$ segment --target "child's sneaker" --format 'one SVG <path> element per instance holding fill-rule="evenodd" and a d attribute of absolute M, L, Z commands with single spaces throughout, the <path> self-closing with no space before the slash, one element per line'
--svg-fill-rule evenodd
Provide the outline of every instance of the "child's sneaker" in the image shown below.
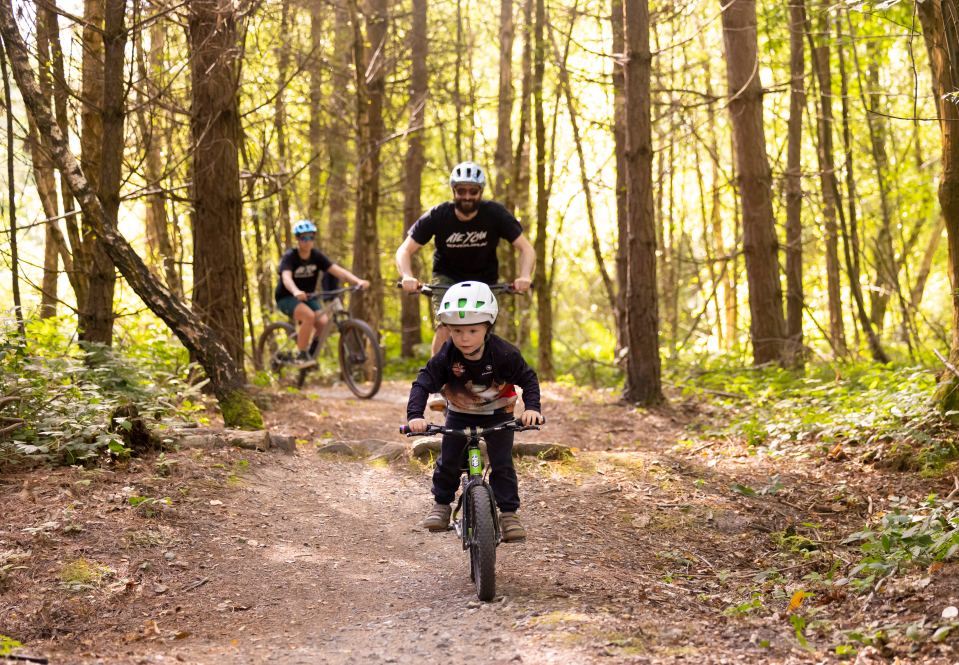
<path fill-rule="evenodd" d="M 427 516 L 422 522 L 421 525 L 430 531 L 436 532 L 448 530 L 452 509 L 449 504 L 434 503 L 433 507 Z"/>
<path fill-rule="evenodd" d="M 445 411 L 448 405 L 446 398 L 441 394 L 435 393 L 430 395 L 427 404 L 428 409 L 432 411 L 442 412 Z"/>
<path fill-rule="evenodd" d="M 301 369 L 305 369 L 317 365 L 316 361 L 312 358 L 306 350 L 302 350 L 295 356 L 291 362 L 293 366 Z"/>
<path fill-rule="evenodd" d="M 502 512 L 500 515 L 500 526 L 503 542 L 516 542 L 525 540 L 526 536 L 526 531 L 515 512 Z"/>

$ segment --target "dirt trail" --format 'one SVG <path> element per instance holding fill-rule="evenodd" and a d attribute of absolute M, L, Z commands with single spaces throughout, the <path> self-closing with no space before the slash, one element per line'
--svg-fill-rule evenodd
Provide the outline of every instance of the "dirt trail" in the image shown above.
<path fill-rule="evenodd" d="M 51 663 L 584 663 L 694 663 L 819 662 L 825 654 L 801 649 L 782 617 L 728 618 L 721 611 L 742 601 L 756 574 L 774 564 L 768 535 L 808 517 L 794 504 L 819 492 L 816 480 L 799 466 L 791 476 L 756 458 L 709 458 L 710 451 L 676 452 L 675 444 L 698 415 L 678 407 L 650 414 L 549 387 L 543 392 L 548 428 L 524 437 L 532 441 L 565 443 L 581 449 L 573 462 L 520 461 L 521 511 L 530 534 L 526 543 L 498 548 L 496 601 L 478 603 L 469 579 L 467 558 L 454 534 L 430 534 L 415 526 L 430 504 L 428 468 L 414 462 L 377 463 L 316 454 L 313 442 L 320 438 L 401 440 L 392 434 L 404 415 L 405 385 L 389 383 L 373 401 L 349 400 L 339 388 L 276 397 L 268 417 L 271 428 L 304 439 L 295 455 L 184 451 L 171 456 L 175 471 L 160 479 L 146 461 L 123 472 L 95 475 L 74 470 L 56 472 L 31 488 L 22 478 L 0 479 L 0 511 L 12 516 L 0 532 L 0 550 L 30 552 L 29 563 L 0 590 L 0 632 L 28 643 L 24 653 L 48 655 Z M 112 585 L 69 593 L 57 585 L 56 571 L 78 556 L 110 566 Z M 735 482 L 759 484 L 778 471 L 788 500 L 751 501 L 727 490 Z M 172 506 L 157 505 L 157 514 L 123 505 L 131 493 L 172 494 Z M 923 662 L 955 662 L 949 644 L 922 654 Z M 857 620 L 852 610 L 836 605 L 837 620 Z M 100 498 L 115 492 L 117 509 L 104 510 Z M 47 533 L 23 531 L 45 522 L 59 523 Z M 65 535 L 62 524 L 84 524 L 81 532 Z M 96 478 L 78 491 L 77 478 Z M 862 519 L 855 512 L 832 519 Z"/>

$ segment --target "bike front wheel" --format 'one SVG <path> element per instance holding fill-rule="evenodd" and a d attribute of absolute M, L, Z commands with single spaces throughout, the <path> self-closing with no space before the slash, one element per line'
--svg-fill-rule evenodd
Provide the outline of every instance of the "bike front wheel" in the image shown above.
<path fill-rule="evenodd" d="M 366 322 L 350 318 L 339 326 L 339 360 L 344 380 L 352 392 L 361 399 L 371 399 L 378 391 L 381 385 L 384 360 L 378 337 Z"/>
<path fill-rule="evenodd" d="M 265 371 L 275 380 L 289 380 L 295 377 L 298 382 L 300 370 L 291 366 L 290 362 L 298 352 L 295 327 L 287 322 L 274 322 L 267 325 L 259 337 L 257 342 L 255 362 L 258 369 Z"/>
<path fill-rule="evenodd" d="M 478 598 L 483 602 L 493 600 L 496 586 L 495 577 L 496 543 L 495 538 L 495 511 L 488 487 L 484 485 L 475 485 L 469 489 L 468 501 L 469 527 L 472 531 L 470 539 L 470 550 L 471 571 Z"/>

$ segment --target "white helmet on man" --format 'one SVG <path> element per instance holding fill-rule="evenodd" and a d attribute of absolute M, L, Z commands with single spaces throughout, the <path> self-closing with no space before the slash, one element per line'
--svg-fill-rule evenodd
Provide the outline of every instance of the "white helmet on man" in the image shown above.
<path fill-rule="evenodd" d="M 438 317 L 442 323 L 454 325 L 473 325 L 485 322 L 493 326 L 498 314 L 498 306 L 495 297 L 487 284 L 476 281 L 468 281 L 455 284 L 446 291 L 439 308 Z"/>
<path fill-rule="evenodd" d="M 481 188 L 485 188 L 486 180 L 485 172 L 476 162 L 466 161 L 455 166 L 450 174 L 449 183 L 451 187 L 460 184 L 472 184 L 477 185 Z"/>

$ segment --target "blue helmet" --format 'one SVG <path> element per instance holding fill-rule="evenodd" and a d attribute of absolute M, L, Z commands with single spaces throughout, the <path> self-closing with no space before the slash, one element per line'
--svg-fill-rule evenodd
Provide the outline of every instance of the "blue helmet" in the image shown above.
<path fill-rule="evenodd" d="M 294 235 L 298 236 L 307 233 L 317 233 L 317 226 L 311 220 L 300 220 L 294 225 L 293 230 Z"/>

